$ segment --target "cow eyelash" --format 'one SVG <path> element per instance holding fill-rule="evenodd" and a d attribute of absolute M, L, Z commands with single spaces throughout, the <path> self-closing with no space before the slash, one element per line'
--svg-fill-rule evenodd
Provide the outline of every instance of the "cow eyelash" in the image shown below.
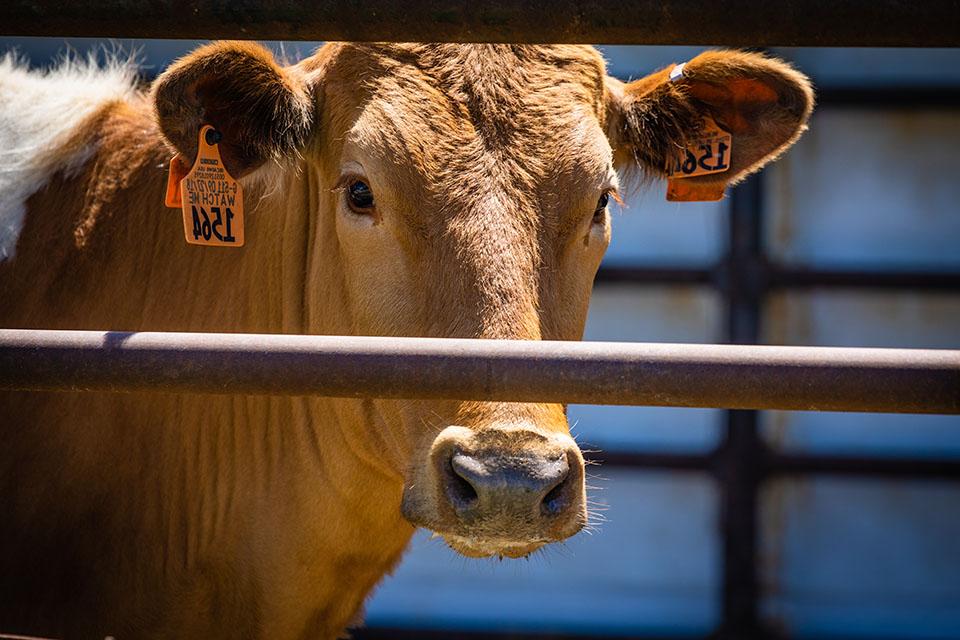
<path fill-rule="evenodd" d="M 606 219 L 606 211 L 611 199 L 622 204 L 622 203 L 615 189 L 608 189 L 602 193 L 598 200 L 596 208 L 593 213 L 592 224 L 602 224 Z"/>

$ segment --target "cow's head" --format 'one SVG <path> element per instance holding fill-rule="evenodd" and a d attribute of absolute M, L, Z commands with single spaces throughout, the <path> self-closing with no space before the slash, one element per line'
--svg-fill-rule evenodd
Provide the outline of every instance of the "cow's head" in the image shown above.
<path fill-rule="evenodd" d="M 799 136 L 813 106 L 808 80 L 785 64 L 756 54 L 718 51 L 702 54 L 671 75 L 672 66 L 628 85 L 607 76 L 602 58 L 589 46 L 525 47 L 488 45 L 329 45 L 297 65 L 281 68 L 262 47 L 240 43 L 219 43 L 200 49 L 163 73 L 154 90 L 159 123 L 167 139 L 189 159 L 195 154 L 199 126 L 208 122 L 223 132 L 222 153 L 229 170 L 252 185 L 264 183 L 265 199 L 284 203 L 285 228 L 302 229 L 302 265 L 306 287 L 305 330 L 316 333 L 486 338 L 580 340 L 593 279 L 611 235 L 607 204 L 618 192 L 617 170 L 636 166 L 651 176 L 663 176 L 674 154 L 696 135 L 707 115 L 735 136 L 729 172 L 688 179 L 692 185 L 736 182 L 777 156 Z M 586 521 L 583 459 L 569 432 L 564 406 L 556 404 L 375 402 L 343 407 L 339 421 L 366 432 L 351 439 L 357 449 L 386 462 L 402 483 L 402 512 L 411 523 L 436 531 L 463 554 L 520 556 L 579 531 Z"/>

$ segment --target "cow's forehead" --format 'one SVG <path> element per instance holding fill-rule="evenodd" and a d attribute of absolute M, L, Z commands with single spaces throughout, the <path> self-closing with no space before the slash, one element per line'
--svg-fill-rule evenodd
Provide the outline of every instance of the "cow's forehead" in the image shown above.
<path fill-rule="evenodd" d="M 329 132 L 338 135 L 356 134 L 368 148 L 382 147 L 385 152 L 404 154 L 429 175 L 443 168 L 461 171 L 471 168 L 480 153 L 493 153 L 501 162 L 519 161 L 528 173 L 547 171 L 562 157 L 565 162 L 590 162 L 599 154 L 585 138 L 597 133 L 602 122 L 605 70 L 602 58 L 591 46 L 531 46 L 464 44 L 415 45 L 411 44 L 341 45 L 328 68 L 327 96 L 333 103 L 326 106 L 342 113 L 334 122 L 348 130 Z M 349 130 L 355 123 L 348 114 L 359 115 L 361 127 Z"/>
<path fill-rule="evenodd" d="M 408 88 L 412 89 L 424 81 L 453 100 L 474 107 L 486 107 L 491 102 L 529 97 L 561 84 L 575 91 L 572 99 L 598 99 L 602 89 L 605 71 L 603 59 L 593 47 L 570 45 L 533 46 L 527 45 L 463 44 L 376 44 L 350 43 L 339 46 L 336 56 L 338 64 L 350 69 L 357 81 L 373 82 L 391 79 L 411 83 Z"/>

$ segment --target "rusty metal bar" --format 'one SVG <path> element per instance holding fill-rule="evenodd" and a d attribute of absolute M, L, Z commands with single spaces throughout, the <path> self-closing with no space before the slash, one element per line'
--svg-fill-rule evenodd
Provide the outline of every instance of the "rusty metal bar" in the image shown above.
<path fill-rule="evenodd" d="M 674 344 L 469 340 L 455 339 L 228 334 L 13 330 L 0 330 L 0 388 L 25 390 L 144 391 L 408 398 L 436 398 L 700 407 L 923 413 L 960 413 L 960 351 Z"/>
<path fill-rule="evenodd" d="M 684 44 L 744 46 L 903 46 L 944 47 L 960 46 L 960 4 L 953 0 L 906 2 L 902 0 L 782 0 L 774 3 L 749 0 L 545 0 L 369 0 L 360 3 L 335 0 L 157 0 L 146 2 L 139 0 L 6 0 L 0 4 L 0 35 L 147 38 L 226 38 L 286 40 L 418 41 L 445 42 Z"/>

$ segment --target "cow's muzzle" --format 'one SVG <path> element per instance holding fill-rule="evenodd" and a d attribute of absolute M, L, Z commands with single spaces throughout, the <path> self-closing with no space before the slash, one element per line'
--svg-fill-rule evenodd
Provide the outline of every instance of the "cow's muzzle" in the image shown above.
<path fill-rule="evenodd" d="M 514 557 L 526 555 L 544 544 L 564 539 L 580 530 L 586 521 L 584 487 L 583 459 L 575 443 L 565 434 L 546 434 L 529 427 L 488 428 L 480 431 L 454 426 L 446 429 L 438 436 L 430 450 L 428 466 L 429 499 L 417 499 L 410 490 L 404 495 L 404 514 L 410 521 L 441 534 L 452 548 L 468 556 L 500 555 Z"/>

